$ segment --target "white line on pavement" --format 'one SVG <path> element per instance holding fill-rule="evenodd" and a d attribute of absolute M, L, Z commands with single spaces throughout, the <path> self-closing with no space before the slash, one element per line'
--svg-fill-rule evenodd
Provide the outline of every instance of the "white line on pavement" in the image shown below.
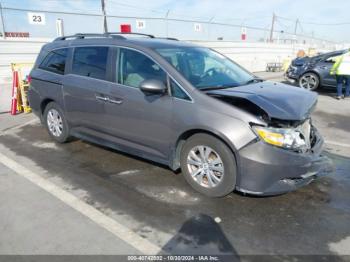
<path fill-rule="evenodd" d="M 337 146 L 350 148 L 350 144 L 337 142 L 336 141 L 326 140 L 325 143 L 331 145 L 335 145 Z"/>
<path fill-rule="evenodd" d="M 350 255 L 350 236 L 347 237 L 343 239 L 338 242 L 330 243 L 328 245 L 331 251 L 339 255 Z"/>
<path fill-rule="evenodd" d="M 0 135 L 3 134 L 10 133 L 12 131 L 23 127 L 34 123 L 39 122 L 39 119 L 35 118 L 35 119 L 30 120 L 24 123 L 14 126 L 4 130 L 5 131 L 0 131 Z"/>
<path fill-rule="evenodd" d="M 154 255 L 160 252 L 161 248 L 140 236 L 131 230 L 109 217 L 90 205 L 89 205 L 70 193 L 31 171 L 25 167 L 8 157 L 0 153 L 0 162 L 21 176 L 25 178 L 62 201 L 66 204 L 90 219 L 99 225 L 144 254 Z"/>

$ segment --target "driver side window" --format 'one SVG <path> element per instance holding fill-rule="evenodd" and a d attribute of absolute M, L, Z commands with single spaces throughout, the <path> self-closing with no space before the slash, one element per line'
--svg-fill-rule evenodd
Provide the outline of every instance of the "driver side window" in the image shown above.
<path fill-rule="evenodd" d="M 119 54 L 118 77 L 118 83 L 124 85 L 136 88 L 139 88 L 140 84 L 145 80 L 155 79 L 161 81 L 165 84 L 167 83 L 167 77 L 166 73 L 162 70 L 160 66 L 152 60 L 143 54 L 139 52 L 129 49 L 121 48 Z"/>
<path fill-rule="evenodd" d="M 214 69 L 220 71 L 220 70 L 224 70 L 225 69 L 222 63 L 219 63 L 218 61 L 211 57 L 207 57 L 207 59 L 205 59 L 205 67 L 204 72 L 207 72 Z"/>

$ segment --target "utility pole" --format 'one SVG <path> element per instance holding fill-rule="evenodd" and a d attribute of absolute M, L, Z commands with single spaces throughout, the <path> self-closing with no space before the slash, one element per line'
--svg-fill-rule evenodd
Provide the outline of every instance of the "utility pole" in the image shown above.
<path fill-rule="evenodd" d="M 294 35 L 293 44 L 297 42 L 297 31 L 298 27 L 299 19 L 296 19 L 294 31 Z"/>
<path fill-rule="evenodd" d="M 2 38 L 4 39 L 6 38 L 5 33 L 5 26 L 3 17 L 2 6 L 0 2 L 0 14 L 1 24 L 1 28 Z"/>
<path fill-rule="evenodd" d="M 108 32 L 107 21 L 105 6 L 105 0 L 101 0 L 101 5 L 103 17 L 103 32 L 106 33 Z"/>
<path fill-rule="evenodd" d="M 297 34 L 297 30 L 299 21 L 299 19 L 297 19 L 295 25 L 294 32 L 295 36 Z"/>
<path fill-rule="evenodd" d="M 272 22 L 270 34 L 270 42 L 272 43 L 273 42 L 273 38 L 274 26 L 276 18 L 275 13 L 273 13 Z"/>
<path fill-rule="evenodd" d="M 59 38 L 60 37 L 64 36 L 64 32 L 63 19 L 58 18 L 57 20 L 56 18 L 56 34 Z"/>
<path fill-rule="evenodd" d="M 167 28 L 169 27 L 168 22 L 168 17 L 170 12 L 170 8 L 166 13 L 165 17 L 166 19 L 166 37 L 169 37 L 168 34 L 169 29 Z"/>
<path fill-rule="evenodd" d="M 207 35 L 208 33 L 208 41 L 210 41 L 210 36 L 211 26 L 211 22 L 214 20 L 215 16 L 213 16 L 213 18 L 212 16 L 208 22 L 207 21 L 208 26 L 207 31 L 208 29 Z"/>

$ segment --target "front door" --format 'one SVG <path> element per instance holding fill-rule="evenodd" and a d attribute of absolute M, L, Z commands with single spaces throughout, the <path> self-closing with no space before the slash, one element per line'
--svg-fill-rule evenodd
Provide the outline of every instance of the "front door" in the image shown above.
<path fill-rule="evenodd" d="M 127 146 L 137 150 L 147 158 L 153 157 L 162 158 L 167 160 L 169 156 L 170 138 L 172 130 L 172 122 L 173 102 L 172 98 L 168 94 L 160 95 L 148 95 L 142 92 L 139 88 L 142 81 L 150 79 L 156 79 L 162 81 L 167 85 L 167 75 L 163 69 L 155 62 L 151 58 L 140 52 L 132 49 L 120 48 L 118 52 L 118 64 L 116 70 L 116 82 L 110 90 L 109 96 L 110 102 L 106 104 L 106 120 L 108 124 L 109 133 L 121 139 Z"/>
<path fill-rule="evenodd" d="M 319 67 L 320 75 L 322 76 L 323 80 L 323 84 L 329 86 L 334 86 L 336 85 L 336 81 L 335 76 L 330 74 L 330 72 L 335 62 L 335 57 L 330 57 L 325 60 L 321 62 L 319 62 L 318 67 Z"/>

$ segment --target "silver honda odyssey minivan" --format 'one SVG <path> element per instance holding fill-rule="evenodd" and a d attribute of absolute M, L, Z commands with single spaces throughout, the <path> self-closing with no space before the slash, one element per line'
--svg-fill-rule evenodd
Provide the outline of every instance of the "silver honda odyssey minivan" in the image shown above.
<path fill-rule="evenodd" d="M 76 137 L 169 166 L 174 171 L 180 169 L 185 179 L 196 190 L 211 197 L 221 197 L 235 190 L 245 193 L 259 195 L 274 195 L 291 191 L 309 183 L 327 170 L 330 164 L 328 159 L 321 155 L 323 140 L 312 122 L 311 115 L 317 101 L 316 93 L 287 85 L 261 80 L 228 58 L 210 49 L 174 39 L 161 39 L 150 35 L 136 36 L 131 34 L 108 33 L 104 34 L 79 34 L 59 38 L 43 46 L 30 75 L 29 101 L 33 110 L 40 118 L 53 140 L 62 143 L 68 141 L 70 137 Z"/>

